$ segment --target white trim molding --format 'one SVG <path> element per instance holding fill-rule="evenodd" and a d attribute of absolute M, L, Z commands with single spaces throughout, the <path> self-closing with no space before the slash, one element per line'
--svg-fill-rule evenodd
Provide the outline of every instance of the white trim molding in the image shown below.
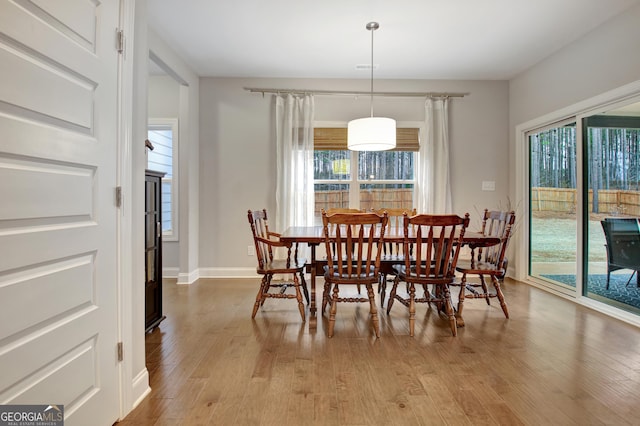
<path fill-rule="evenodd" d="M 131 410 L 135 409 L 151 392 L 151 389 L 149 385 L 149 379 L 148 370 L 144 369 L 133 379 L 132 384 L 132 396 L 134 400 Z"/>
<path fill-rule="evenodd" d="M 214 267 L 210 268 L 200 268 L 200 278 L 260 278 L 260 275 L 257 274 L 255 267 Z"/>
<path fill-rule="evenodd" d="M 198 269 L 195 270 L 188 273 L 179 273 L 177 277 L 177 284 L 192 284 L 200 278 L 200 273 Z"/>

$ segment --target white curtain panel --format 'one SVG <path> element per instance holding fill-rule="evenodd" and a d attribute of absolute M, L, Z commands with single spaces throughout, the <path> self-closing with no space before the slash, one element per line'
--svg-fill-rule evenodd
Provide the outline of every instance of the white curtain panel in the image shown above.
<path fill-rule="evenodd" d="M 313 225 L 314 199 L 313 174 L 314 137 L 313 132 L 314 110 L 314 98 L 310 94 L 302 97 L 289 94 L 285 96 L 276 95 L 276 114 L 277 170 L 276 201 L 276 226 L 277 232 L 282 232 L 290 226 L 309 226 Z"/>
<path fill-rule="evenodd" d="M 448 120 L 448 99 L 430 99 L 425 101 L 425 134 L 420 143 L 416 179 L 416 207 L 419 212 L 433 214 L 447 214 L 452 212 L 449 170 L 449 143 Z"/>

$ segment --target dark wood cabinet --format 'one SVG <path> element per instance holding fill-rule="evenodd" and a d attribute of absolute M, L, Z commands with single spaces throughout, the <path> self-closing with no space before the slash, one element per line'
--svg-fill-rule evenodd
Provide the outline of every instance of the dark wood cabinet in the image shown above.
<path fill-rule="evenodd" d="M 155 328 L 164 319 L 162 303 L 162 237 L 161 198 L 161 180 L 165 173 L 147 170 L 145 180 L 145 330 L 149 331 Z"/>

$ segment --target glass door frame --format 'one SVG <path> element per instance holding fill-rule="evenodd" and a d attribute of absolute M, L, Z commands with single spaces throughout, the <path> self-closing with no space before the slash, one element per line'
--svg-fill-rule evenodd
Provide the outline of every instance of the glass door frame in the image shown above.
<path fill-rule="evenodd" d="M 577 151 L 579 145 L 578 140 L 579 133 L 575 117 L 568 117 L 568 118 L 548 124 L 538 128 L 527 131 L 525 137 L 527 147 L 526 151 L 527 155 L 527 194 L 526 203 L 527 209 L 522 213 L 527 215 L 528 223 L 526 230 L 526 237 L 528 238 L 527 275 L 538 282 L 540 286 L 548 287 L 550 291 L 562 293 L 567 296 L 573 297 L 576 289 L 569 286 L 554 283 L 536 275 L 531 275 L 532 267 L 532 248 L 533 244 L 532 231 L 532 222 L 533 212 L 531 202 L 532 190 L 531 176 L 532 166 L 532 156 L 531 137 L 551 130 L 572 126 L 576 128 L 575 133 L 576 159 L 579 159 Z M 576 240 L 575 245 L 576 252 L 575 269 L 579 268 L 579 256 L 580 256 L 578 243 Z M 580 180 L 578 173 L 578 161 L 576 161 L 576 170 L 573 171 L 576 179 L 576 186 Z M 579 234 L 579 227 L 580 223 L 577 219 L 579 214 L 576 209 L 576 235 Z M 575 189 L 577 199 L 578 191 L 577 186 Z"/>
<path fill-rule="evenodd" d="M 585 208 L 585 219 L 590 218 L 589 210 L 600 219 L 607 218 L 637 218 L 638 212 L 634 211 L 630 215 L 625 214 L 624 202 L 615 197 L 622 205 L 618 205 L 616 209 L 611 210 L 611 200 L 606 197 L 608 191 L 632 191 L 638 195 L 638 177 L 630 178 L 631 169 L 622 167 L 620 163 L 625 161 L 625 149 L 629 149 L 628 160 L 630 164 L 632 144 L 627 146 L 626 130 L 632 132 L 629 137 L 635 133 L 634 143 L 638 143 L 638 131 L 640 127 L 640 98 L 616 105 L 592 115 L 587 115 L 582 118 L 583 129 L 582 142 L 586 153 L 582 159 L 585 185 L 582 197 Z M 582 296 L 603 300 L 609 305 L 617 306 L 636 315 L 640 315 L 638 307 L 639 295 L 635 296 L 633 290 L 627 295 L 619 291 L 611 292 L 602 290 L 602 278 L 597 278 L 604 272 L 598 258 L 590 259 L 586 255 L 583 267 L 583 276 L 588 278 L 588 284 L 583 285 Z M 603 226 L 597 221 L 585 220 L 582 231 L 585 238 L 584 251 L 593 254 L 590 247 L 592 243 L 595 252 L 600 245 L 593 241 L 594 231 L 603 237 L 602 245 L 606 246 L 610 241 L 604 241 Z M 604 150 L 610 153 L 612 144 L 616 147 L 615 156 L 607 156 L 600 145 L 600 154 L 596 156 L 594 150 L 593 139 L 599 139 L 604 133 Z M 607 288 L 609 284 L 609 273 L 612 280 L 623 275 L 624 282 L 632 269 L 620 268 L 610 271 L 607 265 Z M 607 164 L 602 165 L 602 171 L 594 170 L 592 156 Z M 624 287 L 628 287 L 632 282 L 640 287 L 640 281 L 634 272 Z M 625 187 L 617 179 L 636 186 L 635 191 Z M 594 172 L 599 175 L 598 184 L 594 185 Z M 633 105 L 625 111 L 617 110 L 628 105 Z M 603 250 L 606 255 L 605 265 L 609 262 L 607 250 Z M 610 179 L 614 181 L 612 189 L 608 183 Z M 616 285 L 612 283 L 610 289 L 615 289 Z M 615 167 L 611 168 L 611 162 L 615 162 Z M 590 202 L 590 192 L 594 198 Z M 607 173 L 603 180 L 602 172 Z"/>

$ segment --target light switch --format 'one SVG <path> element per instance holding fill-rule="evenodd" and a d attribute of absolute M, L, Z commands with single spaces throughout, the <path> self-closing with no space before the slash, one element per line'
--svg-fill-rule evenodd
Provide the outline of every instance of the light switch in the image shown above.
<path fill-rule="evenodd" d="M 485 191 L 495 191 L 495 181 L 482 181 L 482 190 Z"/>

